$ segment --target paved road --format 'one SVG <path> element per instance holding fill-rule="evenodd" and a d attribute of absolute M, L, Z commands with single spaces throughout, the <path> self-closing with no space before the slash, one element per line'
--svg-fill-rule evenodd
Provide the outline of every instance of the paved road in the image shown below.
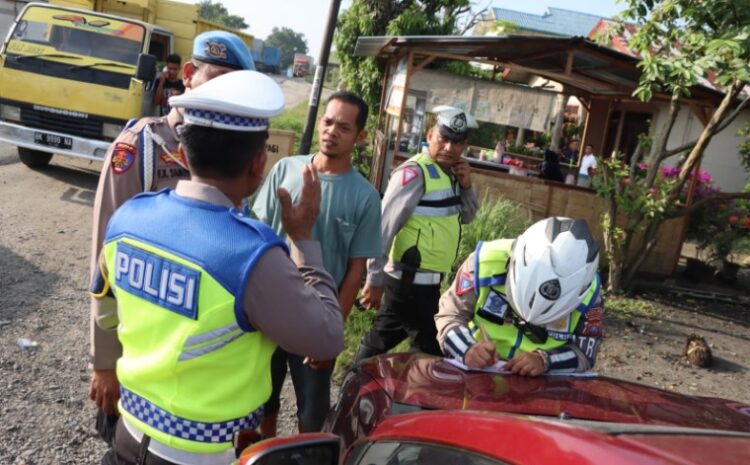
<path fill-rule="evenodd" d="M 56 155 L 47 169 L 36 171 L 21 165 L 15 146 L 0 142 L 0 245 L 0 390 L 4 393 L 0 406 L 0 416 L 3 420 L 3 440 L 0 444 L 0 463 L 17 464 L 37 463 L 96 464 L 105 449 L 92 430 L 94 409 L 86 397 L 89 374 L 87 369 L 88 313 L 87 283 L 92 205 L 101 163 Z M 302 80 L 277 78 L 284 90 L 288 108 L 308 99 L 310 85 Z M 287 379 L 279 428 L 281 435 L 296 431 L 295 404 L 290 384 Z M 16 343 L 18 338 L 30 339 L 40 344 L 36 349 L 22 350 Z"/>

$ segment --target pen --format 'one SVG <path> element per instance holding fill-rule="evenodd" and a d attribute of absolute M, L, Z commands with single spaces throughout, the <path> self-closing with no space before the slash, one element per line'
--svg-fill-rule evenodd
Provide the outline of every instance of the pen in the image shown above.
<path fill-rule="evenodd" d="M 484 327 L 481 323 L 476 324 L 478 325 L 480 332 L 484 340 L 488 342 L 490 341 L 490 339 Z"/>

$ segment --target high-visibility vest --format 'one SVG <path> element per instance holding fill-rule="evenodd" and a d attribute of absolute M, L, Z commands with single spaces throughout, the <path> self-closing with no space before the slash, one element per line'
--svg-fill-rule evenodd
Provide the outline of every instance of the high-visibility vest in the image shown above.
<path fill-rule="evenodd" d="M 567 316 L 544 327 L 547 334 L 546 343 L 535 343 L 512 323 L 509 318 L 513 311 L 506 299 L 506 284 L 507 268 L 513 244 L 512 239 L 502 239 L 488 242 L 480 242 L 475 251 L 474 283 L 478 293 L 478 297 L 474 310 L 474 316 L 469 328 L 477 340 L 481 340 L 481 333 L 478 326 L 482 326 L 491 340 L 495 343 L 497 352 L 501 359 L 509 360 L 518 352 L 529 352 L 538 349 L 550 349 L 562 346 L 570 340 L 582 316 L 595 301 L 601 288 L 598 273 L 586 294 L 581 305 Z"/>
<path fill-rule="evenodd" d="M 460 220 L 461 202 L 457 184 L 434 162 L 428 154 L 419 154 L 409 159 L 406 163 L 415 163 L 422 171 L 424 182 L 424 193 L 413 214 L 396 235 L 389 254 L 391 260 L 413 267 L 443 273 L 449 272 L 456 258 L 461 230 Z"/>
<path fill-rule="evenodd" d="M 116 211 L 108 225 L 104 248 L 108 282 L 116 297 L 119 317 L 118 336 L 124 350 L 115 368 L 121 385 L 120 414 L 141 432 L 170 447 L 194 453 L 215 453 L 230 449 L 233 432 L 256 427 L 262 418 L 261 408 L 271 393 L 270 362 L 276 344 L 249 325 L 242 306 L 245 284 L 256 263 L 269 248 L 286 246 L 270 228 L 242 216 L 237 210 L 183 198 L 168 190 L 140 194 Z"/>

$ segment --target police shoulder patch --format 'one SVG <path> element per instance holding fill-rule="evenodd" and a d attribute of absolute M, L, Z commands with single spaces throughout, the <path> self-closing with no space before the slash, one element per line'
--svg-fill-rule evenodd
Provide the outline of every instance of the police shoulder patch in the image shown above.
<path fill-rule="evenodd" d="M 416 167 L 410 166 L 406 166 L 402 171 L 402 186 L 407 185 L 418 177 L 418 172 Z"/>
<path fill-rule="evenodd" d="M 112 156 L 112 169 L 115 174 L 121 174 L 126 172 L 133 164 L 135 160 L 135 147 L 129 144 L 119 142 L 115 144 Z"/>
<path fill-rule="evenodd" d="M 603 327 L 602 323 L 603 317 L 603 308 L 592 308 L 585 315 L 586 320 L 582 332 L 583 335 L 589 337 L 601 337 L 603 334 Z"/>
<path fill-rule="evenodd" d="M 456 287 L 456 294 L 460 296 L 465 294 L 470 291 L 474 290 L 474 282 L 471 274 L 464 271 L 461 271 L 457 280 Z"/>

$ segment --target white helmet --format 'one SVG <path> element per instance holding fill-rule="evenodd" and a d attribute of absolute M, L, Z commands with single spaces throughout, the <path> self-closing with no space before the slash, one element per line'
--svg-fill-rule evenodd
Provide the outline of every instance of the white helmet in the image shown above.
<path fill-rule="evenodd" d="M 532 225 L 515 241 L 508 268 L 506 287 L 507 296 L 517 315 L 530 325 L 542 326 L 560 320 L 578 307 L 594 280 L 598 265 L 600 243 L 593 238 L 585 220 L 559 217 L 552 217 L 540 221 Z"/>

